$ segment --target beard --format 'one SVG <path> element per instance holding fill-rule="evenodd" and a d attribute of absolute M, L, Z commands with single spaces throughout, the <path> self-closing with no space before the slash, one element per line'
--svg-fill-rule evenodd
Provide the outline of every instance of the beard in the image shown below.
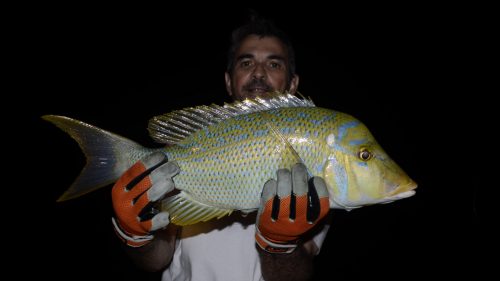
<path fill-rule="evenodd" d="M 272 86 L 268 85 L 263 79 L 252 79 L 250 82 L 245 85 L 244 85 L 242 89 L 246 92 L 251 93 L 264 93 L 273 91 L 273 90 Z"/>

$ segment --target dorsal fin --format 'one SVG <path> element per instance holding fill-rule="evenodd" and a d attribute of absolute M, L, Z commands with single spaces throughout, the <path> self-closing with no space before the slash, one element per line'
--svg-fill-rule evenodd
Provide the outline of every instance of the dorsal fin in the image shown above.
<path fill-rule="evenodd" d="M 300 98 L 288 93 L 282 93 L 276 92 L 265 98 L 246 99 L 242 101 L 238 101 L 231 103 L 225 103 L 224 106 L 213 104 L 209 106 L 198 106 L 175 111 L 166 114 L 153 117 L 149 122 L 148 130 L 152 138 L 157 142 L 167 144 L 176 144 L 197 131 L 204 128 L 235 116 L 274 109 L 288 107 L 315 107 L 313 101 L 309 98 Z"/>

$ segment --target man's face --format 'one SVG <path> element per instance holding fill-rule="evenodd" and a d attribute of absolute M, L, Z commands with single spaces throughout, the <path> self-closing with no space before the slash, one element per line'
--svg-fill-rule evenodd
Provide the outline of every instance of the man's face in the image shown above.
<path fill-rule="evenodd" d="M 293 94 L 296 90 L 298 83 L 298 76 L 294 75 L 287 90 L 288 55 L 284 46 L 279 39 L 272 37 L 263 37 L 261 38 L 257 35 L 250 35 L 244 39 L 241 45 L 235 55 L 235 64 L 232 76 L 227 73 L 225 74 L 226 86 L 228 92 L 234 100 L 242 100 L 246 98 L 254 98 L 275 91 L 283 91 L 288 90 Z"/>

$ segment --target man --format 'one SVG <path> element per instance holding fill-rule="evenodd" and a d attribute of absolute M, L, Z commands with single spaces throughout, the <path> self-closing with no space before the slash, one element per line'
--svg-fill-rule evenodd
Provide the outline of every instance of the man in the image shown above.
<path fill-rule="evenodd" d="M 169 162 L 162 153 L 149 156 L 135 164 L 114 185 L 112 195 L 116 218 L 112 219 L 117 233 L 127 246 L 127 251 L 137 264 L 146 270 L 157 271 L 165 269 L 162 280 L 263 280 L 306 280 L 312 276 L 312 258 L 318 253 L 328 228 L 322 221 L 329 209 L 325 182 L 319 178 L 313 178 L 309 192 L 307 174 L 304 165 L 296 165 L 290 170 L 277 170 L 277 180 L 269 180 L 263 188 L 261 203 L 258 213 L 245 216 L 236 213 L 227 217 L 180 228 L 169 223 L 169 214 L 165 212 L 156 213 L 151 211 L 152 203 L 162 199 L 175 188 L 175 176 L 180 169 L 175 162 Z M 254 20 L 234 31 L 228 57 L 228 65 L 225 77 L 227 91 L 234 100 L 264 96 L 269 92 L 278 91 L 295 93 L 300 79 L 296 74 L 293 48 L 285 35 L 272 24 L 263 20 Z M 298 210 L 299 206 L 307 206 L 307 212 L 313 209 L 317 212 L 316 218 L 306 222 L 282 210 Z M 311 191 L 319 195 L 319 200 L 313 201 L 309 195 Z"/>

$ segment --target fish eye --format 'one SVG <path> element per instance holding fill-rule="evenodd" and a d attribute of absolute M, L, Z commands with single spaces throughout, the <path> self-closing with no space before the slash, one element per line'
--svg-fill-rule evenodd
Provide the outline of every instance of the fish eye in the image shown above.
<path fill-rule="evenodd" d="M 361 160 L 366 161 L 370 160 L 373 156 L 373 155 L 368 149 L 364 148 L 363 148 L 359 151 L 358 156 Z"/>

